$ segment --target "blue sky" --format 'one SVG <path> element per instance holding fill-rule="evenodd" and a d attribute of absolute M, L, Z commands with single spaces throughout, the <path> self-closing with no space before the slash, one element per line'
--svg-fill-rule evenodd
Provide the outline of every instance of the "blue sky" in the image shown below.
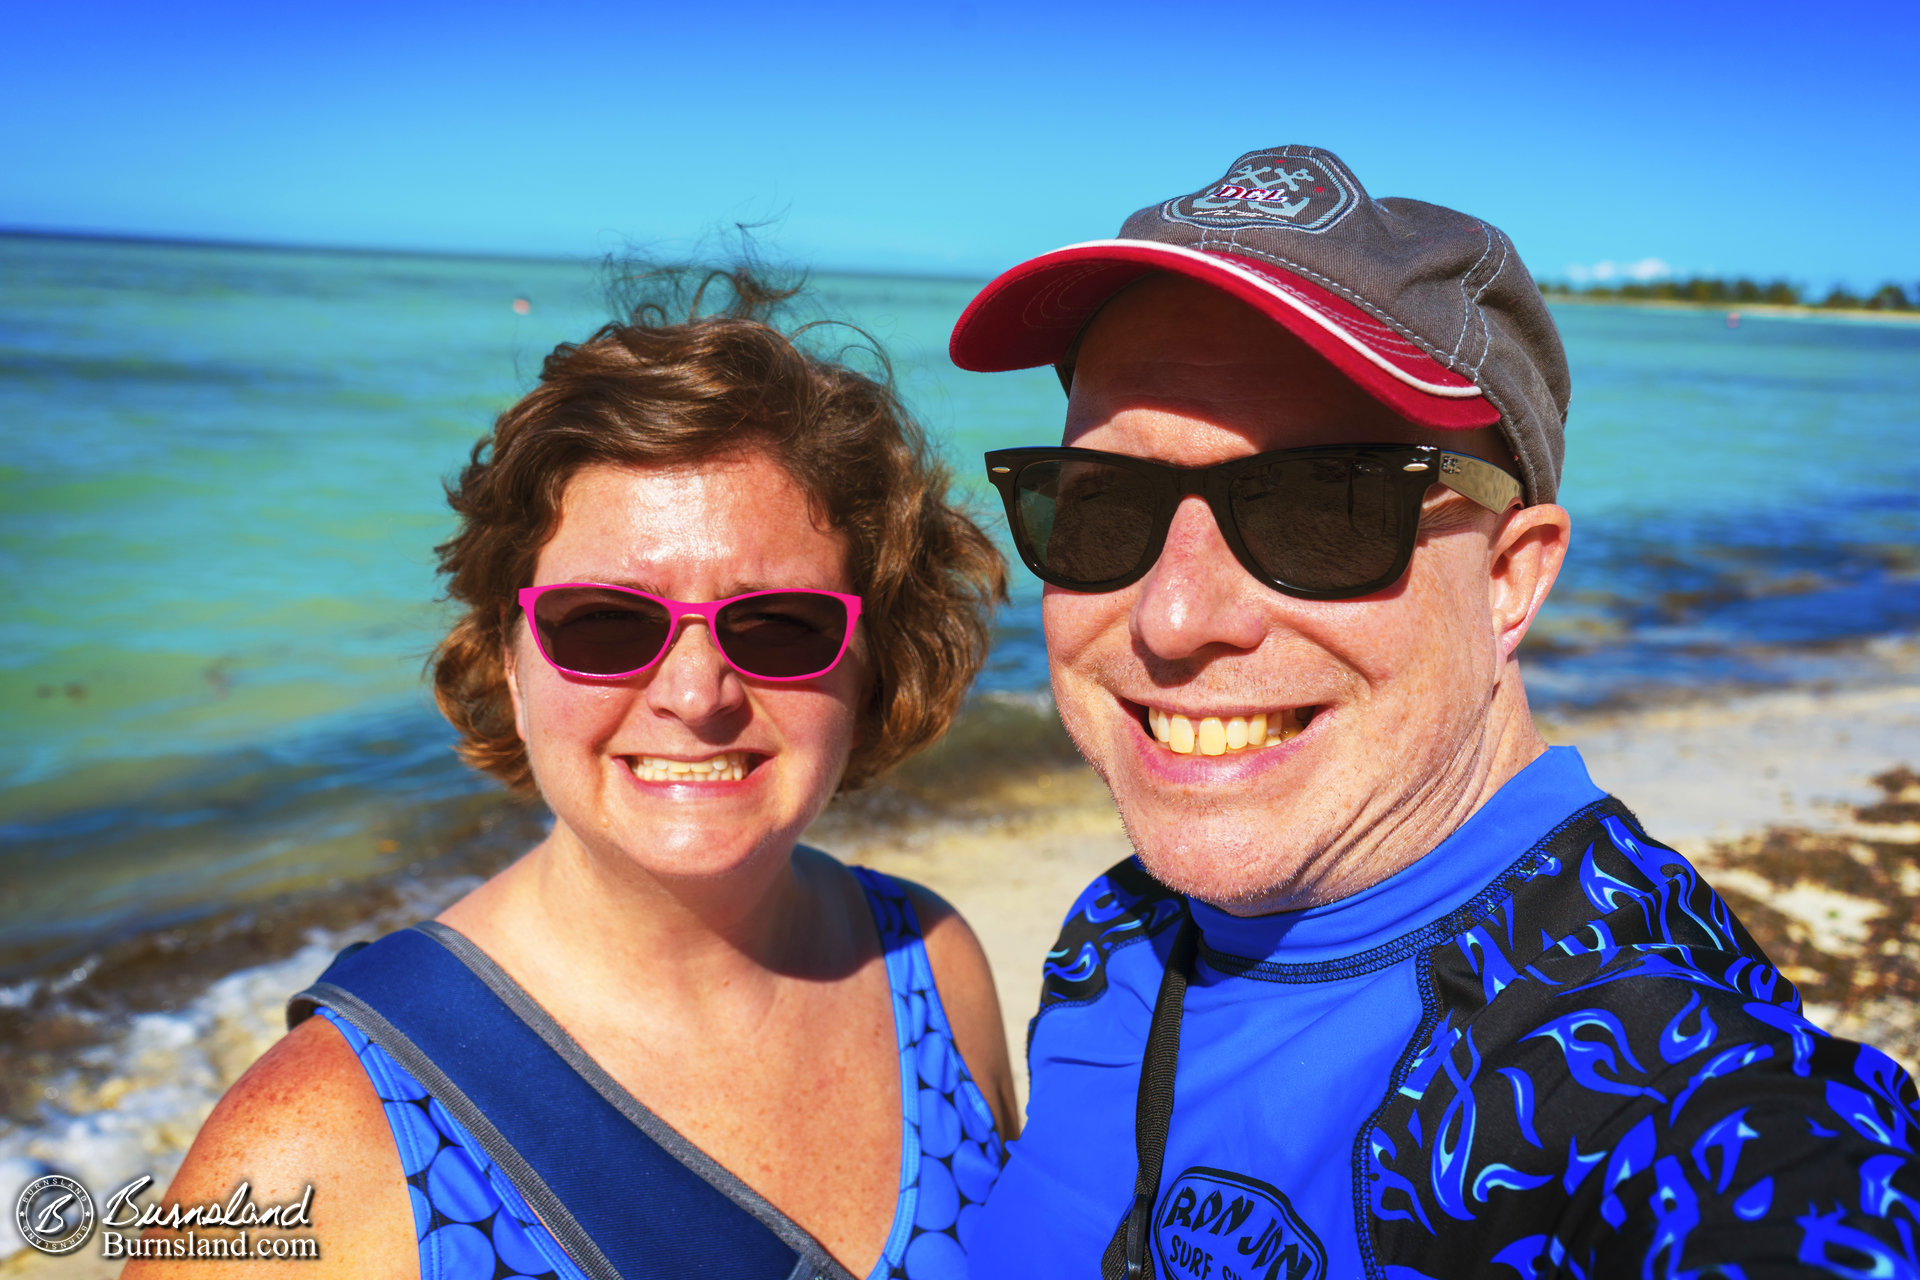
<path fill-rule="evenodd" d="M 819 266 L 984 275 L 1054 245 L 1111 234 L 1130 210 L 1211 180 L 1241 151 L 1281 142 L 1313 142 L 1341 153 L 1375 195 L 1412 195 L 1464 208 L 1504 226 L 1543 279 L 1655 261 L 1678 271 L 1789 277 L 1811 288 L 1920 282 L 1920 105 L 1913 88 L 1920 5 L 1835 2 L 1407 4 L 1056 4 L 961 0 L 891 6 L 743 2 L 389 5 L 102 4 L 9 5 L 0 53 L 0 227 L 466 252 L 597 255 L 633 242 L 671 250 L 736 220 L 777 220 L 767 234 L 781 254 Z"/>

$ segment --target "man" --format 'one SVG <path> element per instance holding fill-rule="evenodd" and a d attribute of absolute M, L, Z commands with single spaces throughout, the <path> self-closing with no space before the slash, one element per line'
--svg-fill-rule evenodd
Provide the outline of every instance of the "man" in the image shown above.
<path fill-rule="evenodd" d="M 1507 237 L 1473 217 L 1412 200 L 1373 200 L 1333 154 L 1297 145 L 1242 156 L 1222 180 L 1135 213 L 1117 237 L 1043 254 L 989 284 L 954 329 L 955 363 L 979 371 L 1055 364 L 1069 393 L 1064 445 L 988 454 L 1023 559 L 1048 583 L 1043 608 L 1056 699 L 1067 730 L 1112 791 L 1138 857 L 1109 870 L 1076 902 L 1049 962 L 1031 1036 L 1029 1125 L 968 1242 L 974 1276 L 1319 1277 L 1920 1274 L 1920 1109 L 1911 1082 L 1878 1051 L 1825 1036 L 1711 888 L 1590 781 L 1573 748 L 1548 749 L 1533 726 L 1515 652 L 1562 564 L 1571 521 L 1553 501 L 1560 477 L 1569 373 L 1551 318 Z"/>

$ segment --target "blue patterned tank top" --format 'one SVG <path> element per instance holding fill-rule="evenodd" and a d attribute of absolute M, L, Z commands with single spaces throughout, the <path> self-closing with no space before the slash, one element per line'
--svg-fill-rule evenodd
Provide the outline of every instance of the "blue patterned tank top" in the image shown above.
<path fill-rule="evenodd" d="M 973 1225 L 1006 1157 L 990 1110 L 956 1049 L 911 904 L 898 883 L 879 873 L 855 867 L 879 933 L 888 977 L 900 1063 L 903 1116 L 900 1189 L 889 1235 L 868 1280 L 962 1280 L 966 1273 L 965 1248 Z M 332 1009 L 317 1009 L 351 1044 L 383 1104 L 408 1184 L 418 1242 L 421 1280 L 587 1280 L 584 1274 L 468 1131 L 395 1059 Z M 717 1167 L 689 1161 L 704 1177 Z"/>

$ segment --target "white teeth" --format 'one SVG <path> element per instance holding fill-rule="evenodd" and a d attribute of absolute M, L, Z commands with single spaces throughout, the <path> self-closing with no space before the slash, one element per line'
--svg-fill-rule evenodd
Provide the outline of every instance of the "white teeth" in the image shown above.
<path fill-rule="evenodd" d="M 703 760 L 691 762 L 658 757 L 642 756 L 631 758 L 628 763 L 635 777 L 641 781 L 660 782 L 694 783 L 743 780 L 746 772 L 747 754 L 743 752 L 728 752 Z"/>
<path fill-rule="evenodd" d="M 1235 751 L 1279 744 L 1297 736 L 1312 719 L 1317 707 L 1290 708 L 1248 717 L 1203 717 L 1197 723 L 1183 715 L 1149 707 L 1147 711 L 1148 724 L 1155 738 L 1177 754 L 1192 754 L 1196 749 L 1203 755 L 1216 756 Z"/>

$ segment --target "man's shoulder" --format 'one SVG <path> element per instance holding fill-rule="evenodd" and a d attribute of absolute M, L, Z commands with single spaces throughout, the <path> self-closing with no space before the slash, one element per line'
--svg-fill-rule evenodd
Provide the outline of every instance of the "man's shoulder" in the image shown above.
<path fill-rule="evenodd" d="M 1414 1057 L 1410 1080 L 1442 1044 L 1471 1038 L 1486 1062 L 1547 1050 L 1581 1087 L 1607 1095 L 1650 1097 L 1654 1080 L 1710 1065 L 1715 1074 L 1765 1061 L 1807 1079 L 1815 1041 L 1829 1039 L 1803 1015 L 1799 995 L 1708 882 L 1682 854 L 1651 839 L 1626 807 L 1611 798 L 1577 814 L 1510 872 L 1501 897 L 1430 955 L 1432 1042 Z M 1827 1064 L 1852 1075 L 1828 1053 Z"/>
<path fill-rule="evenodd" d="M 1096 877 L 1075 900 L 1044 963 L 1039 1015 L 1060 1008 L 1092 1003 L 1108 990 L 1108 965 L 1116 951 L 1165 935 L 1187 912 L 1185 897 L 1154 880 L 1134 858 L 1127 858 Z"/>
<path fill-rule="evenodd" d="M 1846 1239 L 1858 1260 L 1897 1242 L 1885 1212 L 1920 1192 L 1920 1103 L 1906 1074 L 1877 1050 L 1826 1035 L 1801 1014 L 1798 997 L 1716 893 L 1682 856 L 1650 839 L 1625 807 L 1610 799 L 1575 815 L 1510 872 L 1499 900 L 1430 952 L 1428 1017 L 1369 1133 L 1372 1226 L 1386 1260 L 1419 1256 L 1464 1273 L 1501 1261 L 1523 1272 L 1568 1258 L 1589 1274 L 1664 1251 L 1673 1270 L 1714 1261 L 1834 1260 Z"/>

